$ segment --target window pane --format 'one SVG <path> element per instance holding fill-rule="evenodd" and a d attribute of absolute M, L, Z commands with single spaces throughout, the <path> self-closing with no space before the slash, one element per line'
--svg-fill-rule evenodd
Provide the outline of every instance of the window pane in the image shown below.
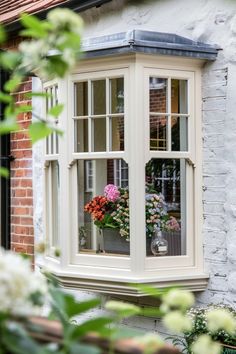
<path fill-rule="evenodd" d="M 124 79 L 122 78 L 116 78 L 114 79 L 110 79 L 110 113 L 123 113 L 124 111 Z"/>
<path fill-rule="evenodd" d="M 150 150 L 167 150 L 167 127 L 168 117 L 164 116 L 150 116 Z"/>
<path fill-rule="evenodd" d="M 97 80 L 92 82 L 92 103 L 93 101 L 92 114 L 95 115 L 106 114 L 106 81 L 104 80 Z"/>
<path fill-rule="evenodd" d="M 94 118 L 96 119 L 92 119 L 92 123 L 93 139 L 93 151 L 97 152 L 106 151 L 106 118 Z"/>
<path fill-rule="evenodd" d="M 188 113 L 187 100 L 187 80 L 183 80 L 173 79 L 171 81 L 171 112 L 174 113 L 179 113 L 186 114 Z"/>
<path fill-rule="evenodd" d="M 95 160 L 81 160 L 77 161 L 78 175 L 78 244 L 79 252 L 105 255 L 114 254 L 129 255 L 129 214 L 128 203 L 129 199 L 128 182 L 128 166 L 123 160 L 103 159 Z M 122 172 L 123 168 L 127 172 Z M 123 188 L 119 187 L 123 184 Z"/>
<path fill-rule="evenodd" d="M 147 256 L 177 256 L 186 254 L 186 168 L 184 159 L 151 159 L 146 166 L 146 236 Z M 160 244 L 160 251 L 158 248 Z"/>
<path fill-rule="evenodd" d="M 172 151 L 187 151 L 188 149 L 188 127 L 187 123 L 188 123 L 187 117 L 172 117 L 171 120 L 171 129 L 172 147 Z"/>
<path fill-rule="evenodd" d="M 162 113 L 166 113 L 167 111 L 167 79 L 160 78 L 154 77 L 150 77 L 149 82 L 149 98 L 150 112 Z"/>
<path fill-rule="evenodd" d="M 59 190 L 60 186 L 59 179 L 59 165 L 57 161 L 52 161 L 51 164 L 51 170 L 52 178 L 51 182 L 52 200 L 52 246 L 56 247 L 58 246 L 59 222 Z"/>
<path fill-rule="evenodd" d="M 111 137 L 111 143 L 110 143 L 112 152 L 113 151 L 123 151 L 124 149 L 124 118 L 122 117 L 112 117 L 114 118 L 110 118 L 110 128 L 111 134 L 110 139 Z"/>
<path fill-rule="evenodd" d="M 75 83 L 75 110 L 74 115 L 77 116 L 84 116 L 88 115 L 88 83 L 86 82 L 77 82 L 79 83 Z"/>
<path fill-rule="evenodd" d="M 75 129 L 75 152 L 88 152 L 88 119 L 79 119 L 74 121 Z"/>

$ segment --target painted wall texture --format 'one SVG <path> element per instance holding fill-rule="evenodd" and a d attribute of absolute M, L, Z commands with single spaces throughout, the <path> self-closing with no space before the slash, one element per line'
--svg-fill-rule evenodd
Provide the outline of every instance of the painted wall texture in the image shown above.
<path fill-rule="evenodd" d="M 202 194 L 204 210 L 204 219 L 203 228 L 205 268 L 210 275 L 209 285 L 206 291 L 197 295 L 198 303 L 203 304 L 223 302 L 235 305 L 236 281 L 236 2 L 232 0 L 172 0 L 136 1 L 114 0 L 107 4 L 87 11 L 82 14 L 85 24 L 85 37 L 90 37 L 119 32 L 131 29 L 141 29 L 174 33 L 191 39 L 219 45 L 222 49 L 219 53 L 216 62 L 205 64 L 202 74 L 203 79 L 202 96 L 202 111 L 203 129 L 202 133 L 203 145 L 203 179 Z M 39 145 L 34 148 L 35 233 L 37 242 L 42 235 L 42 226 L 41 222 L 42 202 L 41 184 L 42 172 L 41 149 Z M 147 318 L 129 321 L 132 326 L 150 330 L 161 330 L 158 321 Z"/>

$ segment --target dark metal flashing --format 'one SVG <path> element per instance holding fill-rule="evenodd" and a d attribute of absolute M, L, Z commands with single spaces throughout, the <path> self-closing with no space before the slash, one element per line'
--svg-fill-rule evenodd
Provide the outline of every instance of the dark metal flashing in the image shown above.
<path fill-rule="evenodd" d="M 209 60 L 215 60 L 219 49 L 219 47 L 193 41 L 187 38 L 179 36 L 175 34 L 137 30 L 131 30 L 131 31 L 93 38 L 82 41 L 82 47 L 85 57 L 89 58 L 101 56 L 108 56 L 117 54 L 134 53 L 142 53 L 152 54 L 171 55 L 188 57 Z"/>

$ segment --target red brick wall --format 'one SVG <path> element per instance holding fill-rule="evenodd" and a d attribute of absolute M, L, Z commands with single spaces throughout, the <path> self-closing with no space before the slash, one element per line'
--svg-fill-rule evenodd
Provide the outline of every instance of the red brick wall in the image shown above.
<path fill-rule="evenodd" d="M 11 246 L 12 250 L 32 255 L 34 254 L 34 239 L 33 216 L 33 197 L 32 174 L 32 147 L 27 133 L 27 129 L 31 121 L 31 113 L 22 113 L 18 115 L 18 121 L 20 126 L 20 130 L 11 134 L 11 155 L 16 159 L 11 164 L 11 234 Z M 31 91 L 32 88 L 31 77 L 23 83 L 14 95 L 15 101 L 17 105 L 24 104 L 31 104 L 31 101 L 27 100 L 25 93 Z M 18 37 L 6 43 L 8 48 L 16 48 L 20 40 Z"/>

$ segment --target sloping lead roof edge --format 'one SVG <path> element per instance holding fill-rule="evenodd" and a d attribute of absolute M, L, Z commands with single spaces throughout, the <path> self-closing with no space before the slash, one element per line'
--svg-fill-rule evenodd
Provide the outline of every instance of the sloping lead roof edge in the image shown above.
<path fill-rule="evenodd" d="M 125 53 L 138 52 L 152 54 L 172 55 L 192 57 L 201 59 L 214 60 L 216 59 L 219 48 L 218 46 L 209 45 L 201 42 L 196 42 L 184 37 L 175 34 L 138 30 L 130 30 L 132 31 L 118 33 L 109 35 L 85 39 L 82 43 L 82 48 L 85 57 L 90 58 L 100 56 L 106 56 Z"/>

